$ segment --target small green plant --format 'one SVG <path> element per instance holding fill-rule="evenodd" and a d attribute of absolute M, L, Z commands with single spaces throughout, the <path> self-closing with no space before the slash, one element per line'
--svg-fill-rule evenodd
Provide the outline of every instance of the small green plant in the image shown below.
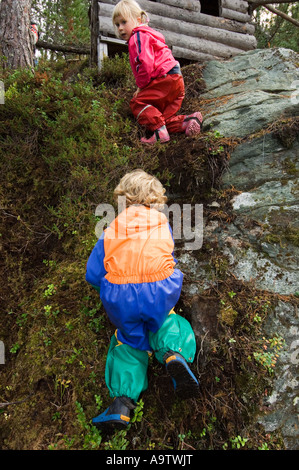
<path fill-rule="evenodd" d="M 102 406 L 103 401 L 102 400 L 101 396 L 97 395 L 95 395 L 95 399 L 98 411 L 99 410 L 100 410 Z"/>
<path fill-rule="evenodd" d="M 55 412 L 52 416 L 52 421 L 59 421 L 61 418 L 61 413 L 57 411 L 58 412 Z"/>
<path fill-rule="evenodd" d="M 20 348 L 20 344 L 18 343 L 16 343 L 11 347 L 10 352 L 14 354 L 17 353 L 17 352 Z"/>
<path fill-rule="evenodd" d="M 209 421 L 206 426 L 206 427 L 203 428 L 199 435 L 202 438 L 207 436 L 207 434 L 209 434 L 213 433 L 217 419 L 214 415 L 210 416 L 210 414 L 211 413 L 207 412 L 207 417 L 209 417 Z"/>
<path fill-rule="evenodd" d="M 46 288 L 44 292 L 44 297 L 47 298 L 55 294 L 57 289 L 54 285 L 55 284 L 50 284 L 47 286 L 47 290 Z"/>
<path fill-rule="evenodd" d="M 49 317 L 53 316 L 56 317 L 59 313 L 59 309 L 57 309 L 54 311 L 52 310 L 52 306 L 47 304 L 47 305 L 44 306 L 45 316 L 49 318 Z"/>
<path fill-rule="evenodd" d="M 24 327 L 27 322 L 28 318 L 28 314 L 26 313 L 22 313 L 24 314 L 19 315 L 16 321 L 16 324 L 20 327 Z"/>
<path fill-rule="evenodd" d="M 253 355 L 255 359 L 262 367 L 266 368 L 269 373 L 272 374 L 276 365 L 277 360 L 280 354 L 281 349 L 283 348 L 285 343 L 283 338 L 279 336 L 276 336 L 267 340 L 264 336 L 262 339 L 262 345 L 263 351 L 254 351 Z"/>
<path fill-rule="evenodd" d="M 54 268 L 55 268 L 57 263 L 55 262 L 57 261 L 52 260 L 48 260 L 44 259 L 43 261 L 43 265 L 44 263 L 47 267 Z"/>
<path fill-rule="evenodd" d="M 228 292 L 228 294 L 231 299 L 235 296 L 236 296 L 236 293 L 232 291 Z"/>
<path fill-rule="evenodd" d="M 224 136 L 219 132 L 221 131 L 215 130 L 214 131 L 214 137 L 217 138 L 223 138 Z"/>
<path fill-rule="evenodd" d="M 129 442 L 126 438 L 127 430 L 123 430 L 116 432 L 113 436 L 109 441 L 104 443 L 105 450 L 126 450 L 127 446 L 128 446 Z"/>
<path fill-rule="evenodd" d="M 143 411 L 144 403 L 142 399 L 140 399 L 137 403 L 137 405 L 135 409 L 134 410 L 134 414 L 130 422 L 130 424 L 136 423 L 141 421 L 143 416 Z"/>
<path fill-rule="evenodd" d="M 186 433 L 188 434 L 179 434 L 178 437 L 180 442 L 179 443 L 179 450 L 183 450 L 184 449 L 185 439 L 191 438 L 192 434 L 191 430 L 190 430 Z"/>
<path fill-rule="evenodd" d="M 57 378 L 55 382 L 55 392 L 58 394 L 60 402 L 62 405 L 63 398 L 67 389 L 72 381 L 64 379 L 58 378 Z"/>
<path fill-rule="evenodd" d="M 71 364 L 72 364 L 77 360 L 79 360 L 79 364 L 84 368 L 85 367 L 82 362 L 79 358 L 83 350 L 83 348 L 78 349 L 74 347 L 72 355 L 66 360 L 66 363 Z"/>
<path fill-rule="evenodd" d="M 81 311 L 84 316 L 88 318 L 89 321 L 88 326 L 90 329 L 96 333 L 99 333 L 104 327 L 103 323 L 104 321 L 104 315 L 100 313 L 102 308 L 102 304 L 100 300 L 95 306 L 96 307 L 91 308 L 87 305 L 82 306 Z M 90 300 L 89 297 L 86 297 L 82 300 L 86 301 Z"/>
<path fill-rule="evenodd" d="M 261 323 L 262 322 L 262 318 L 261 315 L 260 315 L 257 313 L 255 313 L 253 317 L 253 322 L 257 323 Z"/>
<path fill-rule="evenodd" d="M 100 431 L 94 426 L 89 424 L 86 418 L 82 405 L 77 401 L 75 404 L 76 408 L 77 420 L 81 428 L 82 432 L 81 438 L 83 438 L 83 450 L 91 450 L 98 449 L 102 441 L 102 437 Z"/>
<path fill-rule="evenodd" d="M 240 449 L 240 448 L 245 446 L 245 445 L 248 440 L 248 438 L 244 438 L 239 435 L 234 438 L 230 438 L 230 442 L 231 442 L 232 449 Z"/>
<path fill-rule="evenodd" d="M 216 155 L 222 153 L 224 151 L 224 147 L 221 145 L 219 146 L 218 147 L 218 148 L 214 150 L 211 149 L 211 153 L 212 155 Z"/>
<path fill-rule="evenodd" d="M 239 435 L 238 436 L 230 438 L 229 440 L 230 442 L 231 449 L 240 449 L 240 448 L 245 446 L 247 441 L 249 440 L 248 438 L 244 438 Z M 229 446 L 229 445 L 227 442 L 222 445 L 223 450 L 228 450 Z"/>
<path fill-rule="evenodd" d="M 154 450 L 155 448 L 155 442 L 152 442 L 150 441 L 147 446 L 147 449 L 145 450 Z"/>
<path fill-rule="evenodd" d="M 258 450 L 270 450 L 267 443 L 263 443 L 262 445 L 258 447 Z"/>

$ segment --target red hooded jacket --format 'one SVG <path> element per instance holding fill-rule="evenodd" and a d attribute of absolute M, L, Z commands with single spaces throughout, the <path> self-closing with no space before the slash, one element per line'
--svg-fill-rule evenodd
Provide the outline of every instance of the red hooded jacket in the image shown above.
<path fill-rule="evenodd" d="M 179 64 L 179 62 L 175 60 L 170 50 L 166 44 L 164 36 L 157 31 L 146 25 L 143 24 L 133 29 L 132 34 L 128 42 L 128 46 L 130 63 L 136 82 L 137 87 L 141 89 L 147 86 L 151 80 L 162 76 L 168 73 L 174 66 Z"/>

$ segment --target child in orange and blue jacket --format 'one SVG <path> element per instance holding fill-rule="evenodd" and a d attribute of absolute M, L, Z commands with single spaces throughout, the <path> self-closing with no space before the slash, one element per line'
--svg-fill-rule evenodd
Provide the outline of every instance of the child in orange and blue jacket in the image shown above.
<path fill-rule="evenodd" d="M 154 133 L 149 139 L 142 137 L 141 142 L 145 144 L 154 144 L 158 141 L 164 143 L 170 140 L 169 133 L 184 133 L 188 136 L 195 136 L 201 132 L 202 116 L 199 111 L 189 115 L 175 115 L 181 107 L 185 94 L 184 83 L 179 64 L 166 44 L 164 36 L 159 32 L 148 26 L 148 17 L 135 0 L 121 0 L 113 9 L 112 20 L 117 36 L 127 42 L 131 67 L 138 87 L 130 103 L 131 110 L 138 123 Z"/>
<path fill-rule="evenodd" d="M 127 426 L 130 420 L 130 410 L 134 409 L 139 396 L 147 387 L 148 354 L 153 352 L 160 363 L 164 363 L 172 379 L 176 393 L 183 399 L 198 395 L 199 384 L 188 364 L 194 360 L 196 345 L 194 334 L 190 324 L 185 318 L 176 314 L 173 309 L 180 297 L 183 279 L 183 273 L 175 267 L 176 261 L 173 256 L 174 244 L 171 229 L 165 215 L 157 209 L 166 202 L 165 189 L 157 179 L 141 170 L 136 170 L 123 177 L 114 192 L 115 196 L 124 196 L 126 200 L 126 207 L 103 233 L 94 248 L 87 263 L 86 280 L 98 290 L 104 307 L 110 320 L 117 329 L 112 337 L 106 363 L 105 378 L 111 397 L 115 399 L 106 410 L 92 421 L 99 429 L 108 425 Z"/>

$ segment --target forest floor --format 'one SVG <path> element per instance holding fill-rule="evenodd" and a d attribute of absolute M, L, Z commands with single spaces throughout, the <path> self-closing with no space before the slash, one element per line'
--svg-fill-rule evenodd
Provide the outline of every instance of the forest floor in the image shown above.
<path fill-rule="evenodd" d="M 1 297 L 0 338 L 5 346 L 5 364 L 1 366 L 0 405 L 1 436 L 0 448 L 6 450 L 86 449 L 113 450 L 166 450 L 279 449 L 283 447 L 280 436 L 267 434 L 252 421 L 256 411 L 263 409 L 263 399 L 271 382 L 271 372 L 253 359 L 255 351 L 262 346 L 261 325 L 271 308 L 272 296 L 230 277 L 226 272 L 225 260 L 215 257 L 210 262 L 217 276 L 218 284 L 203 295 L 209 308 L 213 338 L 205 355 L 199 343 L 197 358 L 191 368 L 200 376 L 201 394 L 198 399 L 178 401 L 173 392 L 172 384 L 162 365 L 151 358 L 148 372 L 149 386 L 140 398 L 133 421 L 128 429 L 106 436 L 92 426 L 91 419 L 111 403 L 104 379 L 106 353 L 115 328 L 109 323 L 97 294 L 85 281 L 85 264 L 96 241 L 94 230 L 96 223 L 95 209 L 100 202 L 112 203 L 112 191 L 125 172 L 139 166 L 157 175 L 168 190 L 170 200 L 204 203 L 204 218 L 224 223 L 233 217 L 229 201 L 235 192 L 234 188 L 222 191 L 220 177 L 227 167 L 230 153 L 237 143 L 208 130 L 192 140 L 178 134 L 167 146 L 142 147 L 139 140 L 143 132 L 135 123 L 129 109 L 129 102 L 135 88 L 126 57 L 108 60 L 100 73 L 81 64 L 41 63 L 35 71 L 4 72 L 1 78 L 5 83 L 6 97 L 5 105 L 1 107 L 1 265 Z M 183 67 L 186 90 L 182 113 L 204 111 L 202 67 L 197 64 Z M 182 296 L 177 309 L 190 320 L 190 306 Z M 221 305 L 229 299 L 231 316 L 223 317 Z M 217 198 L 223 201 L 221 212 L 208 205 Z M 210 247 L 203 246 L 200 256 L 208 260 Z"/>

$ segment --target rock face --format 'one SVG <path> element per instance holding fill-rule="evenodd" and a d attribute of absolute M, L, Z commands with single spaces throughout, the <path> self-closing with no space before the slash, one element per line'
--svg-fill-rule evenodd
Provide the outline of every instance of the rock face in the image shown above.
<path fill-rule="evenodd" d="M 298 54 L 293 51 L 282 49 L 269 49 L 267 50 L 254 50 L 235 57 L 229 61 L 223 62 L 213 61 L 207 64 L 204 71 L 204 78 L 207 90 L 203 98 L 212 100 L 205 110 L 205 125 L 216 129 L 226 136 L 246 137 L 257 132 L 268 124 L 276 121 L 282 116 L 294 116 L 299 110 L 298 83 L 299 76 L 298 65 Z"/>
<path fill-rule="evenodd" d="M 215 221 L 208 223 L 204 226 L 203 241 L 216 240 L 219 252 L 228 260 L 228 269 L 237 279 L 247 282 L 254 281 L 257 288 L 285 296 L 297 296 L 299 289 L 298 256 L 299 252 L 298 220 L 299 204 L 298 162 L 299 152 L 299 54 L 285 49 L 252 50 L 227 61 L 213 61 L 206 64 L 203 73 L 206 89 L 203 99 L 208 104 L 204 110 L 204 130 L 216 131 L 229 138 L 238 138 L 240 142 L 231 154 L 228 171 L 223 175 L 223 188 L 233 187 L 239 192 L 231 201 L 234 220 L 226 224 L 224 229 Z M 299 321 L 296 306 L 287 300 L 278 302 L 274 312 L 270 315 L 265 328 L 283 337 L 285 341 L 284 352 L 278 360 L 272 394 L 267 399 L 268 415 L 256 418 L 268 431 L 280 430 L 287 449 L 299 449 L 299 433 L 298 410 L 299 402 L 298 375 Z M 191 280 L 197 280 L 197 284 L 188 283 L 184 291 L 190 298 L 198 292 L 198 280 L 202 292 L 209 287 L 208 265 L 200 262 L 192 251 L 185 251 L 179 258 L 183 271 L 188 273 Z"/>
<path fill-rule="evenodd" d="M 298 259 L 299 247 L 298 233 L 299 191 L 298 179 L 299 163 L 299 126 L 286 130 L 279 138 L 275 132 L 260 133 L 266 125 L 279 122 L 281 127 L 290 116 L 299 118 L 299 56 L 295 52 L 283 49 L 273 50 L 258 50 L 243 54 L 227 62 L 214 61 L 208 64 L 204 71 L 204 78 L 207 88 L 204 98 L 211 100 L 206 115 L 205 126 L 218 131 L 226 137 L 244 137 L 244 142 L 237 146 L 231 156 L 228 170 L 222 179 L 224 187 L 233 186 L 241 192 L 232 202 L 236 217 L 234 226 L 228 228 L 227 236 L 246 241 L 248 249 L 241 252 L 226 244 L 226 249 L 234 273 L 243 280 L 255 279 L 258 287 L 282 294 L 294 294 L 299 287 Z M 244 218 L 256 220 L 260 225 L 259 234 L 244 230 Z"/>

